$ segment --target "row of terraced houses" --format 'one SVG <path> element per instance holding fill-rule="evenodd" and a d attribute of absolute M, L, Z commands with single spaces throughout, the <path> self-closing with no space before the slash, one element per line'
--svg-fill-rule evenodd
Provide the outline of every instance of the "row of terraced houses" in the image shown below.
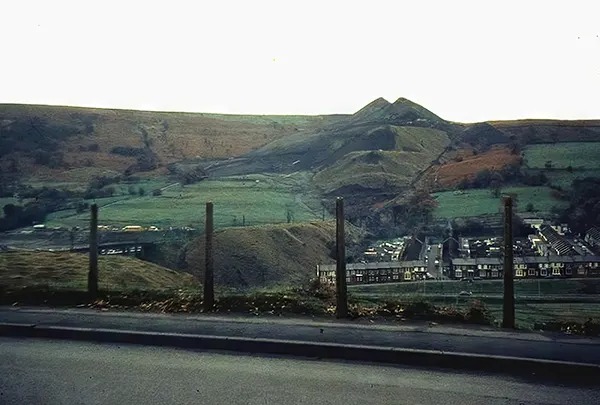
<path fill-rule="evenodd" d="M 600 256 L 528 256 L 514 258 L 514 278 L 541 278 L 600 277 Z M 346 265 L 347 284 L 376 283 L 410 281 L 420 280 L 428 278 L 426 265 L 421 261 L 396 261 L 392 262 L 364 263 L 350 263 Z M 498 279 L 503 277 L 503 258 L 454 258 L 448 263 L 443 264 L 443 274 L 447 277 L 453 279 Z M 322 282 L 334 282 L 336 264 L 323 264 L 317 266 L 317 275 Z"/>

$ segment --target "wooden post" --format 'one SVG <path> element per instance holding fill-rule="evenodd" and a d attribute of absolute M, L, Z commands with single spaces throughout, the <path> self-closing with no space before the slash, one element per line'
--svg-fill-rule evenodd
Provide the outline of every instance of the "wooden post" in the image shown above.
<path fill-rule="evenodd" d="M 91 299 L 96 299 L 98 294 L 98 206 L 92 203 L 91 208 L 90 233 L 89 238 L 89 260 L 88 283 L 88 293 Z"/>
<path fill-rule="evenodd" d="M 214 280 L 213 257 L 212 241 L 213 237 L 213 202 L 206 202 L 206 209 L 205 234 L 205 262 L 204 277 L 203 296 L 204 310 L 210 310 L 214 305 Z"/>
<path fill-rule="evenodd" d="M 336 201 L 336 293 L 336 314 L 338 318 L 344 318 L 348 316 L 347 289 L 346 277 L 345 244 L 344 219 L 343 198 L 338 197 Z"/>
<path fill-rule="evenodd" d="M 512 197 L 505 197 L 503 201 L 504 203 L 504 286 L 503 309 L 503 322 L 502 326 L 505 328 L 515 328 L 515 307 L 513 269 L 513 248 L 512 225 Z"/>

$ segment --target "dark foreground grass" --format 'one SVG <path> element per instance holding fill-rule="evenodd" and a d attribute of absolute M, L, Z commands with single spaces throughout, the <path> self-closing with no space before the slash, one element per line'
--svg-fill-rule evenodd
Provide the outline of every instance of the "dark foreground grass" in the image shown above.
<path fill-rule="evenodd" d="M 65 253 L 21 253 L 0 254 L 0 305 L 38 305 L 62 307 L 85 307 L 111 310 L 126 310 L 171 313 L 204 313 L 201 285 L 198 280 L 187 274 L 173 271 L 135 259 L 124 257 L 103 257 L 100 263 L 100 291 L 97 299 L 90 299 L 87 293 L 87 256 Z M 398 294 L 398 289 L 413 289 L 417 283 L 406 283 L 401 285 L 373 286 L 350 290 L 349 315 L 352 319 L 382 320 L 386 322 L 417 320 L 444 323 L 469 323 L 496 326 L 502 317 L 502 301 L 499 296 L 459 297 L 445 294 L 450 285 L 429 286 L 432 295 L 421 295 L 414 291 Z M 560 330 L 571 333 L 598 334 L 595 326 L 600 318 L 600 301 L 596 291 L 599 283 L 576 280 L 560 280 L 545 284 L 543 290 L 561 295 L 543 294 L 539 297 L 517 298 L 517 326 L 522 329 Z M 281 287 L 243 292 L 217 288 L 215 306 L 208 312 L 244 314 L 254 316 L 290 316 L 301 315 L 328 317 L 335 317 L 335 289 L 314 281 L 302 287 Z M 495 283 L 480 283 L 481 293 L 496 291 Z M 536 290 L 527 286 L 523 292 Z"/>

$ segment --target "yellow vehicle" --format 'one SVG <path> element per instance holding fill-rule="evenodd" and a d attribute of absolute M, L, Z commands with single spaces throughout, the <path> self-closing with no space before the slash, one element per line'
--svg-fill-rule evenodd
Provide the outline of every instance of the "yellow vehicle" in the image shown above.
<path fill-rule="evenodd" d="M 125 232 L 141 232 L 144 230 L 142 226 L 134 226 L 130 225 L 132 226 L 126 226 L 122 228 L 122 231 Z"/>

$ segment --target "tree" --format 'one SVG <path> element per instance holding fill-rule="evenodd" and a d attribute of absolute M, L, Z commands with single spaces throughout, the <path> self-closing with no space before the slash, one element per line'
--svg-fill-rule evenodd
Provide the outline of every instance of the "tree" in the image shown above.
<path fill-rule="evenodd" d="M 529 202 L 526 206 L 526 211 L 529 212 L 533 212 L 535 211 L 535 207 L 534 207 L 533 203 Z"/>
<path fill-rule="evenodd" d="M 154 189 L 152 192 L 152 196 L 161 196 L 162 194 L 162 190 L 160 189 Z"/>
<path fill-rule="evenodd" d="M 501 187 L 498 185 L 496 185 L 492 187 L 491 192 L 492 196 L 496 198 L 499 198 L 501 194 Z"/>
<path fill-rule="evenodd" d="M 547 169 L 551 169 L 552 167 L 552 161 L 546 161 L 545 164 L 545 168 Z"/>
<path fill-rule="evenodd" d="M 138 191 L 138 195 L 140 196 L 144 196 L 146 193 L 145 189 L 143 187 L 139 187 Z"/>

